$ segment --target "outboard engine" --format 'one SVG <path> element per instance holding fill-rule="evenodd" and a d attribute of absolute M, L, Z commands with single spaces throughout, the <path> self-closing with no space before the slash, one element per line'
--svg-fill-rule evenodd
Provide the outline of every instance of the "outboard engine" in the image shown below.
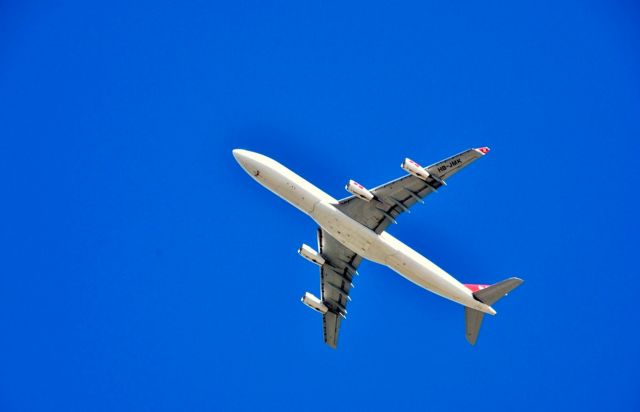
<path fill-rule="evenodd" d="M 318 298 L 312 294 L 307 291 L 301 299 L 302 303 L 314 310 L 323 314 L 327 314 L 328 310 L 327 306 Z"/>
<path fill-rule="evenodd" d="M 303 243 L 298 250 L 298 252 L 302 257 L 311 262 L 319 266 L 324 265 L 325 261 L 323 257 L 311 247 Z"/>
<path fill-rule="evenodd" d="M 373 194 L 363 186 L 357 182 L 353 180 L 349 180 L 349 181 L 345 187 L 346 190 L 351 193 L 355 196 L 359 198 L 368 202 L 374 198 Z"/>

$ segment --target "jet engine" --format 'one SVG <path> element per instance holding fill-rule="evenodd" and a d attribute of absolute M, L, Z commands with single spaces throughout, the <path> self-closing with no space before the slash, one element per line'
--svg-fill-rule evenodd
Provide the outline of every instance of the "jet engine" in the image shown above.
<path fill-rule="evenodd" d="M 302 244 L 298 250 L 298 253 L 304 258 L 311 262 L 316 264 L 320 266 L 324 265 L 325 261 L 323 257 L 312 248 L 306 244 Z"/>
<path fill-rule="evenodd" d="M 402 170 L 403 169 L 412 175 L 417 177 L 426 182 L 429 177 L 441 185 L 446 185 L 446 182 L 439 177 L 429 173 L 427 170 L 414 161 L 406 157 L 401 166 Z"/>
<path fill-rule="evenodd" d="M 360 184 L 350 179 L 348 183 L 345 187 L 346 190 L 354 195 L 359 198 L 368 202 L 374 198 L 374 195 L 368 190 Z"/>
<path fill-rule="evenodd" d="M 312 294 L 307 291 L 301 299 L 302 303 L 314 310 L 323 314 L 327 313 L 328 309 L 326 305 L 318 298 Z"/>
<path fill-rule="evenodd" d="M 401 165 L 402 170 L 403 169 L 412 175 L 417 177 L 423 180 L 427 180 L 428 177 L 431 176 L 427 170 L 423 168 L 417 163 L 409 158 L 405 158 L 405 159 Z"/>

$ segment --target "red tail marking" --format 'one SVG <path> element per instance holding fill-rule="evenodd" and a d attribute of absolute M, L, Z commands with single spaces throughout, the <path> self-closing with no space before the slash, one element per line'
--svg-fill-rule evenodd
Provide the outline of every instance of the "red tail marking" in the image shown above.
<path fill-rule="evenodd" d="M 473 292 L 477 292 L 478 291 L 486 288 L 490 286 L 491 285 L 481 284 L 464 284 L 465 288 L 466 287 Z"/>

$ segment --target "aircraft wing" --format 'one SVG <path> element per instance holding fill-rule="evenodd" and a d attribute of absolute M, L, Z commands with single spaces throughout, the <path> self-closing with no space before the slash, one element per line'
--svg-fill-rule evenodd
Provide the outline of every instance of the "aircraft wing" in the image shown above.
<path fill-rule="evenodd" d="M 318 228 L 318 245 L 319 251 L 325 262 L 321 267 L 321 299 L 329 310 L 323 317 L 323 331 L 325 343 L 333 348 L 337 348 L 337 343 L 341 320 L 346 317 L 346 307 L 349 300 L 349 294 L 357 268 L 361 261 L 361 257 L 340 243 L 328 233 Z"/>
<path fill-rule="evenodd" d="M 430 176 L 426 181 L 409 174 L 375 188 L 370 191 L 376 197 L 369 202 L 354 196 L 342 199 L 336 207 L 350 217 L 377 233 L 383 232 L 391 223 L 395 223 L 395 218 L 417 202 L 422 202 L 422 199 L 442 186 L 445 180 L 487 153 L 489 149 L 485 147 L 464 151 L 425 168 L 429 172 Z"/>

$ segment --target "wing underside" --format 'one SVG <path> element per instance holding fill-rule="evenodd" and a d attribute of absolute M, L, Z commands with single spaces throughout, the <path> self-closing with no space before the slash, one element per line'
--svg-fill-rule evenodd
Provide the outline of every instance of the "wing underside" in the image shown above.
<path fill-rule="evenodd" d="M 478 149 L 470 149 L 450 157 L 425 168 L 429 173 L 429 178 L 425 180 L 412 175 L 406 175 L 371 190 L 374 200 L 368 202 L 355 196 L 351 196 L 340 201 L 337 207 L 344 213 L 377 233 L 382 233 L 391 223 L 395 223 L 396 217 L 406 211 L 417 202 L 422 202 L 425 197 L 435 192 L 445 184 L 445 180 L 488 152 L 488 147 Z"/>
<path fill-rule="evenodd" d="M 361 257 L 341 244 L 325 231 L 318 228 L 318 245 L 320 253 L 325 260 L 321 268 L 321 299 L 329 310 L 323 317 L 323 326 L 324 342 L 336 349 L 341 320 L 346 317 L 347 312 L 346 308 L 349 301 L 349 293 L 353 285 L 352 280 L 361 261 Z"/>

